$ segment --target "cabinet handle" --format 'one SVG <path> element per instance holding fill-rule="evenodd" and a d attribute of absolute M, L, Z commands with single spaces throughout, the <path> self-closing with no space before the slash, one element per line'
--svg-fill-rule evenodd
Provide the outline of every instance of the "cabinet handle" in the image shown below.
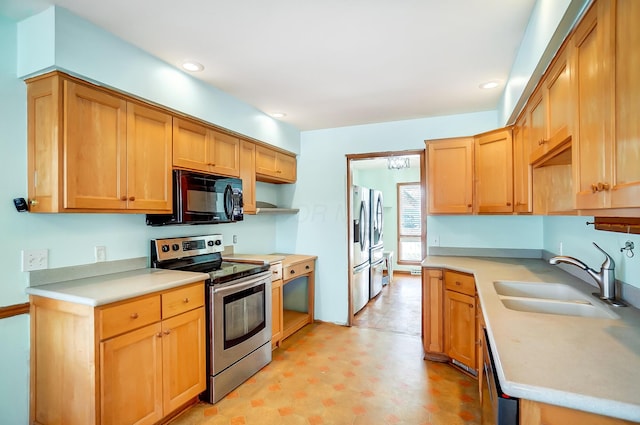
<path fill-rule="evenodd" d="M 307 264 L 305 267 L 306 270 L 309 270 L 310 268 L 309 264 L 308 266 Z"/>
<path fill-rule="evenodd" d="M 291 270 L 290 273 L 291 274 L 295 274 L 295 270 Z"/>
<path fill-rule="evenodd" d="M 129 201 L 135 201 L 135 196 L 131 196 L 130 198 L 129 196 Z"/>
<path fill-rule="evenodd" d="M 169 335 L 171 332 L 170 328 L 169 330 L 164 331 L 164 335 Z"/>
<path fill-rule="evenodd" d="M 183 302 L 185 303 L 189 303 L 189 301 L 190 301 L 188 297 L 184 298 Z"/>
<path fill-rule="evenodd" d="M 137 312 L 136 312 L 134 313 L 133 313 L 130 315 L 131 319 L 137 319 L 139 316 Z"/>
<path fill-rule="evenodd" d="M 163 337 L 162 336 L 162 333 L 160 332 L 155 335 L 159 338 Z"/>
<path fill-rule="evenodd" d="M 469 308 L 473 308 L 473 304 L 468 304 Z"/>
<path fill-rule="evenodd" d="M 511 202 L 507 202 L 506 205 L 507 206 L 511 206 Z"/>
<path fill-rule="evenodd" d="M 598 182 L 597 185 L 597 190 L 600 191 L 604 191 L 602 190 L 608 191 L 610 186 L 608 185 L 610 184 L 606 183 Z"/>
<path fill-rule="evenodd" d="M 30 207 L 31 206 L 35 206 L 39 204 L 39 202 L 37 200 L 33 199 L 32 198 L 29 202 Z"/>
<path fill-rule="evenodd" d="M 461 286 L 461 282 L 460 281 L 456 281 L 455 283 L 457 286 Z"/>
<path fill-rule="evenodd" d="M 472 204 L 468 204 L 467 207 L 470 208 L 472 207 Z"/>
<path fill-rule="evenodd" d="M 276 173 L 280 174 L 283 172 L 281 170 L 277 170 Z"/>
<path fill-rule="evenodd" d="M 127 199 L 126 195 L 124 195 L 120 197 L 121 201 L 126 201 Z"/>
<path fill-rule="evenodd" d="M 538 145 L 540 146 L 545 144 L 546 142 L 546 140 L 544 139 L 542 139 L 538 141 Z"/>

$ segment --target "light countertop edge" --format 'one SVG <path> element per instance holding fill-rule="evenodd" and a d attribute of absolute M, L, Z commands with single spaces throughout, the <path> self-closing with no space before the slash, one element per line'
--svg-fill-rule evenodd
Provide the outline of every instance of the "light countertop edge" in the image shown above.
<path fill-rule="evenodd" d="M 42 285 L 26 288 L 26 294 L 97 307 L 119 301 L 170 289 L 208 279 L 209 275 L 205 273 L 188 272 L 162 269 L 147 268 L 129 271 Z"/>
<path fill-rule="evenodd" d="M 502 390 L 511 396 L 575 409 L 632 421 L 640 422 L 640 393 L 637 386 L 640 381 L 640 310 L 631 307 L 615 308 L 607 306 L 594 297 L 594 303 L 598 303 L 620 316 L 620 320 L 586 318 L 514 311 L 504 307 L 493 286 L 493 282 L 499 280 L 565 283 L 585 293 L 594 292 L 595 288 L 542 260 L 468 257 L 427 256 L 422 263 L 422 267 L 443 268 L 473 274 L 481 304 Z"/>

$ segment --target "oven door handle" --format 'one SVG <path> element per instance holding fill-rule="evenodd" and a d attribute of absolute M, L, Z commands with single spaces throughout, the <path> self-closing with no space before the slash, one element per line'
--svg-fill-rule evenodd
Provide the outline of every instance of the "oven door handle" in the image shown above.
<path fill-rule="evenodd" d="M 267 274 L 266 276 L 263 276 L 252 278 L 250 280 L 238 282 L 230 282 L 224 285 L 213 285 L 213 294 L 225 296 L 231 293 L 235 293 L 256 286 L 264 281 L 266 277 L 271 276 Z M 270 279 L 266 279 L 269 283 L 270 283 Z M 265 284 L 268 282 L 264 282 Z"/>

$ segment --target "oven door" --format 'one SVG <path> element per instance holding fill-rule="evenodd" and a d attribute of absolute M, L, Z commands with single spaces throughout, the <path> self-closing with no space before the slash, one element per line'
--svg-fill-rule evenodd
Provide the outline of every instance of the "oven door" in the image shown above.
<path fill-rule="evenodd" d="M 482 425 L 518 425 L 518 399 L 510 397 L 502 392 L 495 368 L 495 364 L 486 329 L 483 329 L 483 357 L 484 379 L 482 391 Z"/>
<path fill-rule="evenodd" d="M 210 366 L 211 375 L 217 374 L 271 340 L 271 272 L 267 271 L 254 276 L 230 282 L 219 286 L 215 285 L 210 287 L 211 294 L 209 302 L 211 326 Z"/>

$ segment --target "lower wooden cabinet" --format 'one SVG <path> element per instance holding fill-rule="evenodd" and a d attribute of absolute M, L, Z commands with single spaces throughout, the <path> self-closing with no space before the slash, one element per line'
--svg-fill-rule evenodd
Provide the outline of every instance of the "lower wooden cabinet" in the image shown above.
<path fill-rule="evenodd" d="M 31 295 L 31 367 L 30 422 L 41 425 L 154 424 L 193 399 L 206 388 L 204 283 L 201 282 L 104 306 L 93 307 Z"/>
<path fill-rule="evenodd" d="M 422 330 L 425 358 L 436 361 L 454 361 L 472 373 L 478 368 L 477 361 L 478 356 L 475 282 L 472 275 L 448 270 L 424 268 L 422 275 L 423 293 Z"/>

